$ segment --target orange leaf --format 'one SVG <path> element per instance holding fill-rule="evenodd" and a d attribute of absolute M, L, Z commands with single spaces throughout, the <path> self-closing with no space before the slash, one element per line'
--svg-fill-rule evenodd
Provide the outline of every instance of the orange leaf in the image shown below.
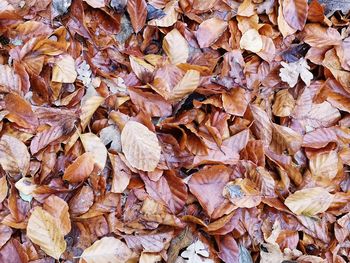
<path fill-rule="evenodd" d="M 211 45 L 221 36 L 226 29 L 228 24 L 227 23 L 227 22 L 215 17 L 206 20 L 199 25 L 198 29 L 195 33 L 198 43 L 201 49 L 202 48 L 208 47 Z"/>
<path fill-rule="evenodd" d="M 68 166 L 64 173 L 63 178 L 65 180 L 66 180 L 71 183 L 79 183 L 85 181 L 89 176 L 92 172 L 94 168 L 94 157 L 92 153 L 88 152 L 86 152 L 77 158 L 73 163 Z"/>

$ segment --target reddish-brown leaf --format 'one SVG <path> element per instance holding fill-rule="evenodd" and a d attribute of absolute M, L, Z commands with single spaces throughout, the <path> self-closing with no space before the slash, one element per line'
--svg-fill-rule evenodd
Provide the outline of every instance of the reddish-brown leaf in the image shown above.
<path fill-rule="evenodd" d="M 147 15 L 147 5 L 145 0 L 129 0 L 127 3 L 127 10 L 130 16 L 132 26 L 136 34 L 137 33 L 144 27 L 146 21 Z"/>

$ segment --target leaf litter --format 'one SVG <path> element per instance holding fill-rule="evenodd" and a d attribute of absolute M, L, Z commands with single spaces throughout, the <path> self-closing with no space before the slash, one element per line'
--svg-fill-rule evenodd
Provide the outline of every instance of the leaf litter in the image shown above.
<path fill-rule="evenodd" d="M 349 8 L 346 1 L 340 6 L 340 1 L 274 0 L 68 0 L 24 1 L 0 0 L 0 263 L 72 262 L 89 263 L 126 262 L 178 262 L 249 262 L 318 262 L 347 263 L 350 257 L 350 178 L 350 109 Z"/>

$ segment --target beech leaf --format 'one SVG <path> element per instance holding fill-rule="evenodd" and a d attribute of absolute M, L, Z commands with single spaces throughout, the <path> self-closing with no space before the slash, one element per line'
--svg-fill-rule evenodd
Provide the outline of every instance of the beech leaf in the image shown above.
<path fill-rule="evenodd" d="M 69 55 L 62 55 L 61 57 L 57 58 L 53 68 L 52 79 L 52 81 L 64 83 L 74 83 L 77 77 L 77 73 L 75 69 L 75 62 L 73 58 Z"/>
<path fill-rule="evenodd" d="M 297 215 L 302 215 L 313 216 L 319 213 L 325 212 L 329 207 L 333 200 L 333 196 L 326 189 L 319 187 L 310 188 L 299 190 L 292 194 L 288 196 L 286 200 L 285 199 L 285 204 L 291 211 Z"/>
<path fill-rule="evenodd" d="M 30 240 L 35 244 L 36 244 L 47 254 L 58 260 L 66 248 L 66 243 L 64 239 L 64 234 L 58 225 L 56 219 L 48 212 L 44 210 L 40 207 L 36 207 L 29 218 L 28 223 L 27 230 L 27 234 Z"/>
<path fill-rule="evenodd" d="M 127 160 L 132 167 L 145 171 L 154 171 L 160 159 L 161 150 L 156 134 L 150 131 L 147 127 L 140 123 L 133 121 L 128 121 L 124 127 L 122 131 L 121 136 L 122 150 Z"/>
<path fill-rule="evenodd" d="M 132 251 L 127 247 L 125 243 L 113 237 L 104 237 L 101 239 L 96 241 L 89 247 L 84 250 L 81 256 L 81 263 L 83 259 L 86 263 L 90 263 L 109 262 L 122 263 L 126 262 L 131 257 Z"/>

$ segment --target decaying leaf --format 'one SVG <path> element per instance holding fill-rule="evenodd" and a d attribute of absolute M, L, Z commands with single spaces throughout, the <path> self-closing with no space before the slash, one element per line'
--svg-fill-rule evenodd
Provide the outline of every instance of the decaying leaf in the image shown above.
<path fill-rule="evenodd" d="M 140 123 L 133 121 L 127 122 L 122 131 L 121 136 L 122 150 L 126 158 L 132 167 L 145 171 L 154 171 L 160 159 L 161 150 L 156 134 L 152 132 L 145 126 Z"/>
<path fill-rule="evenodd" d="M 323 188 L 319 187 L 313 187 L 315 188 L 310 188 L 296 191 L 294 194 L 289 195 L 285 201 L 285 205 L 294 213 L 298 215 L 302 215 L 301 214 L 309 216 L 313 216 L 319 213 L 326 211 L 329 207 L 333 200 L 333 195 Z"/>
<path fill-rule="evenodd" d="M 273 105 L 272 110 L 274 114 L 275 115 L 279 117 L 285 117 L 290 116 L 293 111 L 295 105 L 295 101 L 293 97 L 288 90 L 282 90 L 277 93 L 276 92 L 275 100 Z"/>
<path fill-rule="evenodd" d="M 94 263 L 103 262 L 112 262 L 121 263 L 126 262 L 131 257 L 132 251 L 120 240 L 113 237 L 104 237 L 101 239 L 96 241 L 89 247 L 84 250 L 81 256 L 80 262 Z"/>
<path fill-rule="evenodd" d="M 29 238 L 32 242 L 36 244 L 47 254 L 58 260 L 66 248 L 66 243 L 64 239 L 64 234 L 58 225 L 54 217 L 48 212 L 44 210 L 40 207 L 36 207 L 33 211 L 28 221 L 27 232 Z"/>
<path fill-rule="evenodd" d="M 282 80 L 282 81 L 287 82 L 290 87 L 294 87 L 297 83 L 300 75 L 301 78 L 307 86 L 309 86 L 313 77 L 313 74 L 309 71 L 310 67 L 307 63 L 305 59 L 301 59 L 298 61 L 293 63 L 289 63 L 281 62 L 283 68 L 280 69 L 280 74 L 279 74 Z"/>

